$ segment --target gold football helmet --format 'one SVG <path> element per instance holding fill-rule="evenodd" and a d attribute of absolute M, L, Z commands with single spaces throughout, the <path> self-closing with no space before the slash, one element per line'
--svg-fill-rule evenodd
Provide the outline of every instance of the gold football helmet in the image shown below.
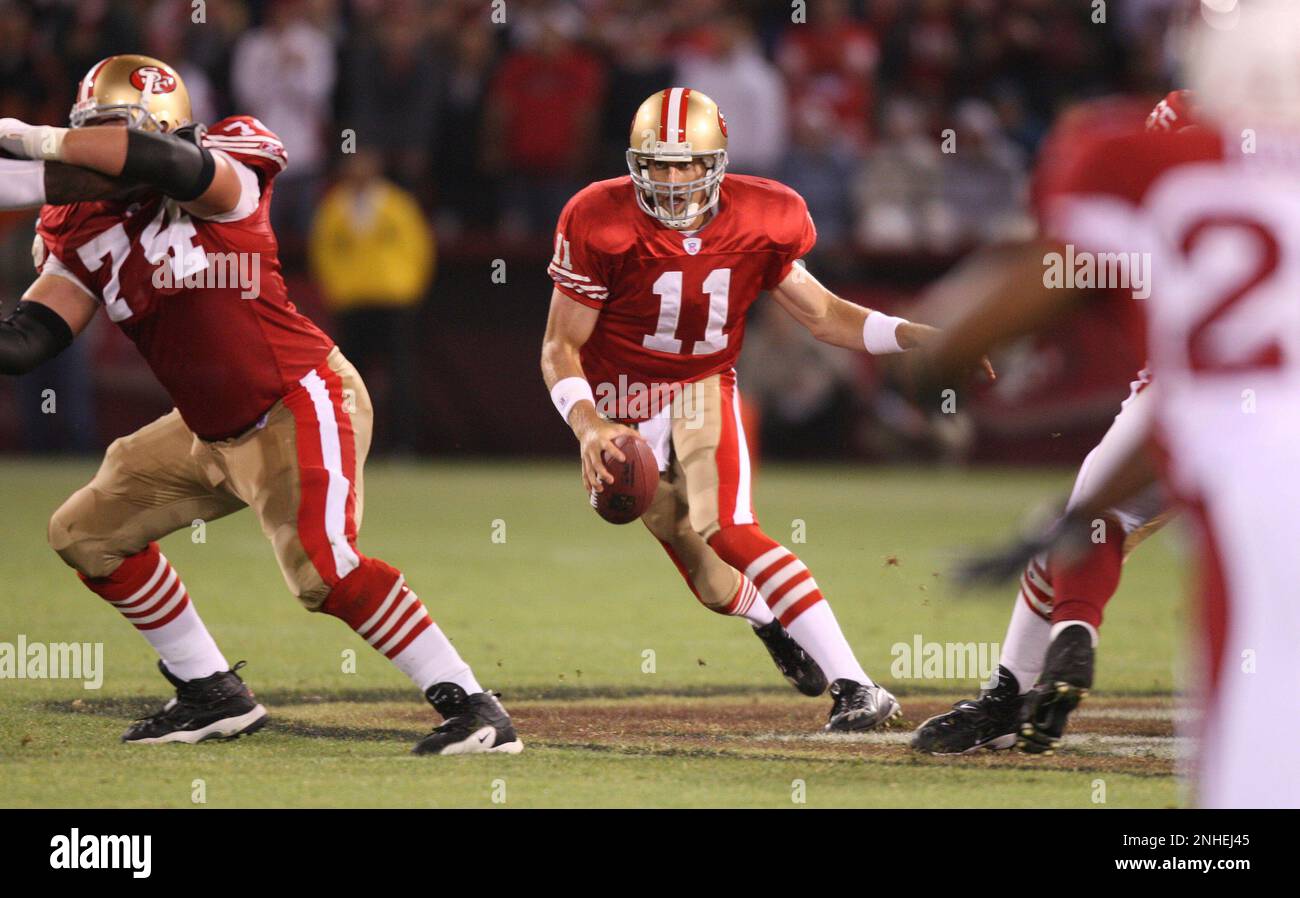
<path fill-rule="evenodd" d="M 626 158 L 640 208 L 649 215 L 670 228 L 685 229 L 702 214 L 717 205 L 727 162 L 727 129 L 722 112 L 707 95 L 689 88 L 673 87 L 654 94 L 640 105 L 633 119 Z M 679 184 L 652 180 L 649 165 L 653 162 L 703 162 L 707 169 L 705 175 Z"/>
<path fill-rule="evenodd" d="M 79 83 L 75 102 L 70 113 L 70 123 L 73 128 L 96 123 L 109 118 L 123 118 L 129 128 L 149 131 L 170 132 L 191 122 L 191 108 L 188 92 L 180 76 L 172 67 L 157 59 L 141 55 L 130 54 L 111 56 L 95 64 Z"/>

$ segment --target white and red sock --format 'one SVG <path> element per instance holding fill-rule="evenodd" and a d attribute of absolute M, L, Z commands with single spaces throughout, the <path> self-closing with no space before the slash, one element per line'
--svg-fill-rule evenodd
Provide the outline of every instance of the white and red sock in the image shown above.
<path fill-rule="evenodd" d="M 735 595 L 726 607 L 719 611 L 724 614 L 743 617 L 755 628 L 761 627 L 774 620 L 773 612 L 762 598 L 757 588 L 749 578 L 742 575 Z"/>
<path fill-rule="evenodd" d="M 856 659 L 829 606 L 807 567 L 791 552 L 764 534 L 754 525 L 724 527 L 710 538 L 709 543 L 724 561 L 741 571 L 752 582 L 773 614 L 801 646 L 819 665 L 829 680 L 844 678 L 867 684 L 872 682 Z"/>
<path fill-rule="evenodd" d="M 819 665 L 830 682 L 842 678 L 873 686 L 873 682 L 860 665 L 842 632 L 828 602 L 823 599 L 811 605 L 798 617 L 789 623 L 786 628 L 791 635 Z"/>
<path fill-rule="evenodd" d="M 1002 645 L 1000 664 L 1008 669 L 1016 678 L 1021 695 L 1028 692 L 1033 686 L 1043 669 L 1046 651 L 1051 638 L 1050 616 L 1054 597 L 1054 590 L 1046 570 L 1045 559 L 1041 555 L 1031 561 L 1023 574 L 1006 635 Z"/>
<path fill-rule="evenodd" d="M 150 543 L 144 550 L 125 558 L 111 575 L 100 578 L 81 577 L 84 584 L 119 611 L 152 645 L 170 672 L 179 679 L 187 681 L 203 678 L 230 667 L 203 623 L 176 571 L 162 554 L 156 543 Z"/>
<path fill-rule="evenodd" d="M 1106 518 L 1106 533 L 1118 535 L 1101 543 L 1093 544 L 1081 559 L 1068 564 L 1055 555 L 1050 557 L 1048 567 L 1055 593 L 1051 618 L 1053 622 L 1082 622 L 1087 624 L 1093 633 L 1095 646 L 1096 631 L 1101 625 L 1105 606 L 1118 589 L 1124 557 L 1124 532 L 1120 523 L 1112 518 Z"/>
<path fill-rule="evenodd" d="M 321 610 L 340 618 L 406 675 L 424 692 L 435 683 L 450 682 L 459 685 L 470 695 L 484 691 L 472 672 L 431 617 L 418 596 L 407 587 L 401 574 L 383 562 L 364 557 L 361 564 L 332 590 Z"/>

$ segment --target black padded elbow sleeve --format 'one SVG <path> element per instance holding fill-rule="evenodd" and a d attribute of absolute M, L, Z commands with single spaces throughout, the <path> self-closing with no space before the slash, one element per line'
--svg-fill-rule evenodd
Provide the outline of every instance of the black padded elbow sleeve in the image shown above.
<path fill-rule="evenodd" d="M 121 173 L 123 178 L 157 187 L 170 197 L 185 202 L 198 198 L 207 190 L 215 175 L 215 160 L 208 149 L 174 135 L 132 130 L 128 132 L 127 156 Z"/>
<path fill-rule="evenodd" d="M 19 375 L 27 373 L 45 361 L 59 354 L 73 341 L 74 336 L 69 326 L 59 314 L 45 305 L 25 301 L 19 303 L 13 314 L 8 318 L 0 321 L 0 373 L 7 375 Z"/>

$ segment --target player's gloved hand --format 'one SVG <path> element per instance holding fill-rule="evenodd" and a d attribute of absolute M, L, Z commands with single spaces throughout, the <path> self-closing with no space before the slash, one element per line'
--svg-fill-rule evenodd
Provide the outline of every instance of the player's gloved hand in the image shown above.
<path fill-rule="evenodd" d="M 613 444 L 613 440 L 622 434 L 637 435 L 635 429 L 605 420 L 591 412 L 592 419 L 577 428 L 580 447 L 584 487 L 589 491 L 602 492 L 605 483 L 613 483 L 613 478 L 604 465 L 606 455 L 619 461 L 626 461 L 625 455 Z"/>
<path fill-rule="evenodd" d="M 59 160 L 63 141 L 68 129 L 59 127 L 30 125 L 15 118 L 0 118 L 0 152 L 11 158 L 39 160 Z"/>
<path fill-rule="evenodd" d="M 1083 557 L 1089 545 L 1092 526 L 1086 515 L 1067 512 L 1045 531 L 1025 536 L 1002 548 L 968 557 L 955 565 L 952 574 L 953 579 L 964 588 L 999 585 L 1019 576 L 1031 560 L 1041 554 L 1050 553 L 1069 562 Z"/>

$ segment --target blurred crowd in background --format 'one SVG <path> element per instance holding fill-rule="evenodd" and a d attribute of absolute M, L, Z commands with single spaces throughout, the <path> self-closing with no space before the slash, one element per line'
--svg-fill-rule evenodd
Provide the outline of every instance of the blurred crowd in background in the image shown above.
<path fill-rule="evenodd" d="M 1029 236 L 1028 180 L 1036 149 L 1057 112 L 1071 101 L 1122 90 L 1157 95 L 1168 89 L 1172 60 L 1165 33 L 1175 0 L 806 0 L 400 0 L 0 0 L 0 114 L 43 123 L 65 123 L 77 79 L 101 57 L 134 49 L 174 64 L 189 88 L 197 120 L 210 122 L 235 112 L 257 116 L 282 137 L 291 165 L 277 180 L 272 213 L 287 269 L 320 293 L 323 313 L 350 356 L 382 355 L 396 391 L 409 391 L 420 366 L 412 343 L 421 307 L 442 289 L 434 271 L 484 255 L 541 259 L 564 201 L 589 181 L 625 173 L 623 155 L 631 113 L 647 95 L 680 83 L 708 93 L 727 114 L 731 171 L 777 177 L 805 196 L 821 235 L 815 258 L 832 282 L 888 283 L 900 270 L 924 281 L 971 245 Z M 0 221 L 0 281 L 10 301 L 31 275 L 17 260 L 30 242 L 30 218 Z M 825 363 L 832 394 L 844 380 L 841 360 Z M 419 434 L 399 434 L 399 448 L 429 447 Z M 783 345 L 779 324 L 755 344 Z M 539 278 L 537 307 L 550 291 Z M 957 152 L 942 150 L 949 133 Z"/>

